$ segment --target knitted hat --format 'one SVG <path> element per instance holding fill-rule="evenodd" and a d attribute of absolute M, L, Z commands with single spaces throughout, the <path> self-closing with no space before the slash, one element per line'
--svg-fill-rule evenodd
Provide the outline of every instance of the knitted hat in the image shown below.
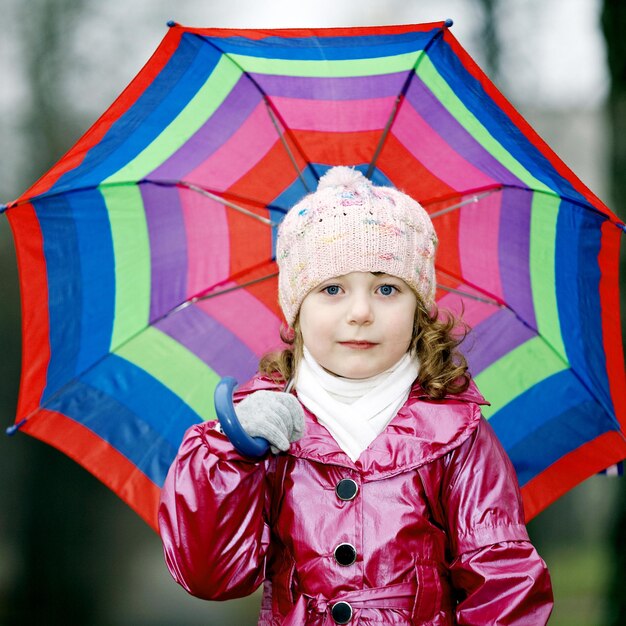
<path fill-rule="evenodd" d="M 339 166 L 331 169 L 320 179 L 317 191 L 306 196 L 287 213 L 279 228 L 277 246 L 277 261 L 279 269 L 279 300 L 288 325 L 293 325 L 303 299 L 315 286 L 328 279 L 355 271 L 370 272 L 382 272 L 401 278 L 417 292 L 428 306 L 433 303 L 435 292 L 435 277 L 434 262 L 437 239 L 431 220 L 420 204 L 409 196 L 392 187 L 375 186 L 360 172 L 349 167 Z"/>

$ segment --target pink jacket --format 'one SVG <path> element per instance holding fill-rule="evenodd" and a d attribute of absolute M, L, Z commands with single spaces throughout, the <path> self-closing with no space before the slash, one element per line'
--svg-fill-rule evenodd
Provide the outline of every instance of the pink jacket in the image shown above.
<path fill-rule="evenodd" d="M 481 416 L 479 405 L 485 401 L 473 385 L 466 393 L 437 402 L 427 401 L 416 384 L 405 406 L 354 464 L 312 414 L 307 413 L 306 434 L 286 453 L 255 461 L 241 457 L 211 422 L 193 426 L 187 433 L 163 487 L 159 521 L 166 561 L 172 575 L 190 594 L 211 600 L 227 599 L 249 595 L 263 582 L 264 589 L 259 626 L 319 626 L 340 623 L 371 625 L 513 625 L 540 626 L 547 622 L 553 604 L 548 570 L 528 539 L 514 470 L 487 422 Z M 269 380 L 258 377 L 237 392 L 236 401 L 255 390 L 276 388 Z"/>

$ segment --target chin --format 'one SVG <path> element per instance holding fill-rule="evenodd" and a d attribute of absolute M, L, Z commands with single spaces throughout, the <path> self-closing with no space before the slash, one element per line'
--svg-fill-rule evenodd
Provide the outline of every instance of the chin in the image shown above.
<path fill-rule="evenodd" d="M 331 369 L 327 370 L 334 375 L 342 378 L 358 380 L 365 379 L 372 377 L 380 373 L 385 370 L 374 370 L 367 368 L 349 368 L 341 367 L 343 368 L 338 368 L 338 372 Z"/>

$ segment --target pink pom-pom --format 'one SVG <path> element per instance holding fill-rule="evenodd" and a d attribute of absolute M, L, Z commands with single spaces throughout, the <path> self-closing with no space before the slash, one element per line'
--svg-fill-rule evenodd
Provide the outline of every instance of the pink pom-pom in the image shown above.
<path fill-rule="evenodd" d="M 336 187 L 342 187 L 353 188 L 365 182 L 369 182 L 361 172 L 353 168 L 346 166 L 336 166 L 327 171 L 321 178 L 318 185 L 318 190 Z"/>

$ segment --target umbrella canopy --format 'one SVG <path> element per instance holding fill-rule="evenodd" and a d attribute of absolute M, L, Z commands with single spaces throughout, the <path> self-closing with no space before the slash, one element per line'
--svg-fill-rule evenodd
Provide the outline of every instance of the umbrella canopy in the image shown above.
<path fill-rule="evenodd" d="M 274 253 L 276 227 L 287 210 L 333 165 L 354 165 L 379 184 L 392 184 L 415 197 L 429 211 L 441 240 L 437 260 L 439 307 L 460 311 L 474 329 L 465 345 L 472 373 L 491 405 L 485 412 L 516 466 L 528 519 L 581 480 L 626 457 L 626 396 L 618 295 L 618 257 L 623 224 L 572 173 L 507 102 L 450 33 L 449 23 L 363 28 L 299 30 L 236 30 L 187 28 L 173 23 L 149 62 L 116 101 L 73 148 L 23 196 L 5 207 L 15 239 L 21 280 L 24 340 L 22 381 L 16 422 L 23 431 L 58 447 L 103 480 L 155 528 L 158 492 L 185 430 L 195 422 L 214 418 L 213 389 L 223 375 L 245 380 L 254 373 L 259 355 L 276 346 L 282 318 L 277 304 Z"/>

